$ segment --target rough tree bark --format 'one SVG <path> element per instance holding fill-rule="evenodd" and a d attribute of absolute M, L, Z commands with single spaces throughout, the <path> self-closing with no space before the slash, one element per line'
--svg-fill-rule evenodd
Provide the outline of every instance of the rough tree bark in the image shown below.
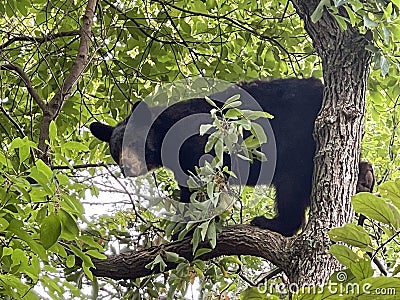
<path fill-rule="evenodd" d="M 365 113 L 365 96 L 370 57 L 370 53 L 366 49 L 369 40 L 354 28 L 349 27 L 346 31 L 341 30 L 335 19 L 326 12 L 318 22 L 313 23 L 310 17 L 319 1 L 306 1 L 292 0 L 298 13 L 304 21 L 306 29 L 313 41 L 315 49 L 322 60 L 325 88 L 322 109 L 316 121 L 314 133 L 317 145 L 314 167 L 312 202 L 310 210 L 310 221 L 304 233 L 298 237 L 294 251 L 299 258 L 288 273 L 293 282 L 304 283 L 323 284 L 335 269 L 339 267 L 338 262 L 326 252 L 330 244 L 327 234 L 328 229 L 351 222 L 354 216 L 350 203 L 350 198 L 355 192 L 363 129 L 363 121 Z"/>
<path fill-rule="evenodd" d="M 291 281 L 300 284 L 324 284 L 334 270 L 339 268 L 339 263 L 326 251 L 331 244 L 326 231 L 335 226 L 340 226 L 352 220 L 354 214 L 350 205 L 350 198 L 355 192 L 365 109 L 365 93 L 370 54 L 364 49 L 369 41 L 354 28 L 342 31 L 334 18 L 325 12 L 322 18 L 316 23 L 312 23 L 310 17 L 319 2 L 318 0 L 309 1 L 291 0 L 304 21 L 305 27 L 313 41 L 315 49 L 322 60 L 325 85 L 323 107 L 316 121 L 315 135 L 317 146 L 314 171 L 314 186 L 312 194 L 309 222 L 303 234 L 292 238 L 284 238 L 278 234 L 244 225 L 228 227 L 218 237 L 218 245 L 214 250 L 200 258 L 207 259 L 221 255 L 238 254 L 247 254 L 259 256 L 269 260 L 285 271 Z M 178 243 L 172 243 L 160 247 L 110 257 L 103 261 L 95 261 L 94 275 L 115 278 L 134 278 L 149 275 L 150 271 L 142 267 L 163 251 L 173 251 L 190 260 L 192 259 L 189 240 L 185 240 Z M 168 269 L 175 265 L 168 265 Z"/>
<path fill-rule="evenodd" d="M 287 264 L 292 258 L 282 251 L 282 249 L 291 249 L 294 239 L 292 238 L 286 238 L 277 233 L 261 230 L 255 227 L 248 225 L 236 225 L 227 227 L 219 234 L 217 246 L 210 252 L 201 256 L 200 259 L 207 260 L 224 255 L 251 255 L 264 258 L 272 262 L 283 269 L 287 269 Z M 118 255 L 109 256 L 106 260 L 94 260 L 96 268 L 92 270 L 93 274 L 100 277 L 106 277 L 114 279 L 133 279 L 150 275 L 158 271 L 145 268 L 145 265 L 153 261 L 158 254 L 163 254 L 165 251 L 177 253 L 189 261 L 193 261 L 191 237 L 184 240 L 146 249 L 138 252 L 128 252 Z M 177 264 L 168 262 L 166 270 L 173 269 Z M 210 248 L 208 244 L 204 243 L 199 245 L 199 248 L 205 247 Z"/>

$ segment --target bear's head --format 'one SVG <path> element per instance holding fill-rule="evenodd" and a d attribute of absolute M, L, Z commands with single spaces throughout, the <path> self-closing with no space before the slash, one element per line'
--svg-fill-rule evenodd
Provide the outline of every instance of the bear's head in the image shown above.
<path fill-rule="evenodd" d="M 147 158 L 148 155 L 152 156 L 152 150 L 155 147 L 148 146 L 155 142 L 148 138 L 151 134 L 150 129 L 152 122 L 152 113 L 149 107 L 143 102 L 136 102 L 133 107 L 132 112 L 126 119 L 114 126 L 107 125 L 100 122 L 94 122 L 90 124 L 90 130 L 93 135 L 100 140 L 108 143 L 111 156 L 116 163 L 122 167 L 126 176 L 131 176 L 135 177 L 145 174 L 152 169 L 156 168 L 158 165 L 151 157 Z"/>

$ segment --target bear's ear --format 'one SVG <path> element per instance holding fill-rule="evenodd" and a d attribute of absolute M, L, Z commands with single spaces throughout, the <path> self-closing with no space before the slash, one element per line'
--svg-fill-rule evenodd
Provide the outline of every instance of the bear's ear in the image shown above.
<path fill-rule="evenodd" d="M 134 104 L 132 108 L 132 112 L 131 116 L 133 116 L 133 120 L 136 124 L 140 126 L 147 125 L 151 124 L 152 116 L 150 109 L 147 104 L 143 101 L 139 101 Z"/>
<path fill-rule="evenodd" d="M 113 132 L 114 128 L 114 127 L 98 122 L 95 122 L 90 124 L 90 130 L 93 135 L 100 140 L 106 142 L 110 142 L 111 136 Z"/>

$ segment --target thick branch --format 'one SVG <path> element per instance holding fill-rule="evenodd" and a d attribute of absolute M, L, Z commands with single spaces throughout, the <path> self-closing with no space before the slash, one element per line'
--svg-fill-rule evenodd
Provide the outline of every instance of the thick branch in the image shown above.
<path fill-rule="evenodd" d="M 291 250 L 295 238 L 286 238 L 276 233 L 248 225 L 237 225 L 226 227 L 218 236 L 218 241 L 215 249 L 208 253 L 201 256 L 200 259 L 207 260 L 224 255 L 250 255 L 265 258 L 284 270 L 288 269 L 287 266 L 292 263 Z M 109 256 L 106 260 L 93 260 L 96 268 L 92 270 L 94 275 L 100 277 L 105 277 L 113 279 L 134 279 L 150 275 L 159 272 L 159 270 L 150 270 L 145 268 L 146 265 L 154 260 L 156 256 L 164 251 L 175 252 L 189 261 L 193 261 L 192 248 L 192 244 L 189 237 L 182 241 L 174 242 L 164 245 L 136 252 L 129 252 L 118 255 Z M 167 270 L 173 269 L 177 265 L 174 263 L 167 263 Z M 208 246 L 204 243 L 200 248 Z"/>
<path fill-rule="evenodd" d="M 4 50 L 7 47 L 15 42 L 22 41 L 27 41 L 34 42 L 38 44 L 40 44 L 62 37 L 73 36 L 80 35 L 80 31 L 78 30 L 72 30 L 74 31 L 62 32 L 53 34 L 49 34 L 45 36 L 41 37 L 27 36 L 17 36 L 10 39 L 6 42 L 4 44 L 0 45 L 0 51 Z"/>
<path fill-rule="evenodd" d="M 92 26 L 97 0 L 89 0 L 83 18 L 83 22 L 80 33 L 81 36 L 78 54 L 72 66 L 69 74 L 65 79 L 59 91 L 54 96 L 52 100 L 46 105 L 46 109 L 44 111 L 39 140 L 39 148 L 42 152 L 43 157 L 46 161 L 46 140 L 48 140 L 49 134 L 49 126 L 51 121 L 56 119 L 64 104 L 70 95 L 72 90 L 75 86 L 79 78 L 86 67 L 89 61 L 88 57 L 89 49 L 92 33 Z"/>
<path fill-rule="evenodd" d="M 46 105 L 44 101 L 41 98 L 33 87 L 31 82 L 28 76 L 23 70 L 22 68 L 14 64 L 6 64 L 0 66 L 0 70 L 4 70 L 15 71 L 20 77 L 24 82 L 26 86 L 29 93 L 35 101 L 43 111 L 46 109 Z"/>

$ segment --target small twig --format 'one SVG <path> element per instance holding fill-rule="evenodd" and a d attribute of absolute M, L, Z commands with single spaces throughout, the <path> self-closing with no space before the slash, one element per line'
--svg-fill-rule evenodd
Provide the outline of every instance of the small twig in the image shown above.
<path fill-rule="evenodd" d="M 42 110 L 43 111 L 47 110 L 46 109 L 46 104 L 41 98 L 34 88 L 33 87 L 31 82 L 29 78 L 22 68 L 14 64 L 8 63 L 10 64 L 0 65 L 0 70 L 2 70 L 15 71 L 21 78 L 24 82 L 26 86 L 29 93 Z"/>
<path fill-rule="evenodd" d="M 279 21 L 280 23 L 284 21 L 283 20 L 285 17 L 286 12 L 287 12 L 290 1 L 287 1 L 287 2 L 281 17 Z"/>
<path fill-rule="evenodd" d="M 372 260 L 381 249 L 382 249 L 390 242 L 398 236 L 400 235 L 400 231 L 398 231 L 386 241 L 382 244 L 376 249 L 371 257 Z"/>
<path fill-rule="evenodd" d="M 76 169 L 80 169 L 98 167 L 108 167 L 109 165 L 110 164 L 100 163 L 89 163 L 91 164 L 87 164 L 68 166 L 65 165 L 51 166 L 52 171 L 53 170 L 61 170 Z"/>
<path fill-rule="evenodd" d="M 113 172 L 109 169 L 108 165 L 103 166 L 106 168 L 109 173 L 114 179 L 118 183 L 128 196 L 134 211 L 137 217 L 144 223 L 148 223 L 148 221 L 143 218 L 138 211 L 137 212 L 136 206 L 131 194 L 127 189 L 126 187 Z"/>
<path fill-rule="evenodd" d="M 3 50 L 10 45 L 15 42 L 20 41 L 27 41 L 34 42 L 38 44 L 40 44 L 53 40 L 57 38 L 64 37 L 80 35 L 80 31 L 78 30 L 74 30 L 72 31 L 62 32 L 53 34 L 49 34 L 45 36 L 41 37 L 27 36 L 17 36 L 10 39 L 1 45 L 0 46 L 0 51 Z"/>
<path fill-rule="evenodd" d="M 12 117 L 8 111 L 6 111 L 2 105 L 0 105 L 0 109 L 6 117 L 13 125 L 17 130 L 20 133 L 21 137 L 25 137 L 25 133 L 23 131 L 21 127 Z"/>
<path fill-rule="evenodd" d="M 272 269 L 271 270 L 257 282 L 256 286 L 260 286 L 259 285 L 264 283 L 275 276 L 284 271 L 281 269 L 282 268 L 276 267 Z"/>

